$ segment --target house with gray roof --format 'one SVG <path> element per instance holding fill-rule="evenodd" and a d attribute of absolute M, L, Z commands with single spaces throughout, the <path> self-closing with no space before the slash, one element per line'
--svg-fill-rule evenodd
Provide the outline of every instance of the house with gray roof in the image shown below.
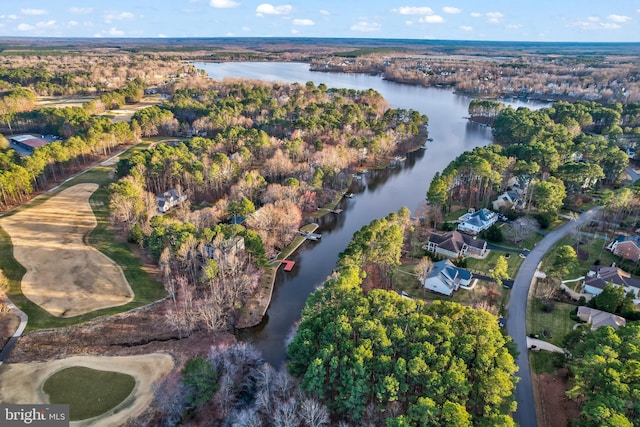
<path fill-rule="evenodd" d="M 499 220 L 498 214 L 488 209 L 484 208 L 479 210 L 470 212 L 460 217 L 459 220 L 458 230 L 462 232 L 474 235 L 479 233 L 483 230 L 487 229 Z"/>
<path fill-rule="evenodd" d="M 187 200 L 187 195 L 175 189 L 171 189 L 166 192 L 160 195 L 156 195 L 157 201 L 158 211 L 161 213 L 165 213 L 174 207 Z"/>
<path fill-rule="evenodd" d="M 438 234 L 434 233 L 430 234 L 428 242 L 422 249 L 450 258 L 455 258 L 467 256 L 467 255 L 481 257 L 487 253 L 487 241 L 456 231 L 453 231 L 442 234 Z"/>
<path fill-rule="evenodd" d="M 433 268 L 429 274 L 424 280 L 423 285 L 424 288 L 444 295 L 451 296 L 453 292 L 457 290 L 461 287 L 465 287 L 469 285 L 472 278 L 472 274 L 470 271 L 457 267 L 449 260 L 443 260 L 433 264 Z"/>
<path fill-rule="evenodd" d="M 626 325 L 626 319 L 620 316 L 610 313 L 580 305 L 577 312 L 578 317 L 583 321 L 591 324 L 591 329 L 592 331 L 604 326 L 610 326 L 616 329 Z"/>
<path fill-rule="evenodd" d="M 492 202 L 493 210 L 497 211 L 509 209 L 517 210 L 521 210 L 525 208 L 525 203 L 517 191 L 506 191 L 498 196 L 496 200 Z"/>
<path fill-rule="evenodd" d="M 591 269 L 584 280 L 584 292 L 589 293 L 595 296 L 601 293 L 604 288 L 609 284 L 623 287 L 626 293 L 630 291 L 634 293 L 636 299 L 640 298 L 640 279 L 632 278 L 630 274 L 621 269 L 616 267 L 615 264 L 610 267 L 602 266 L 592 266 Z"/>

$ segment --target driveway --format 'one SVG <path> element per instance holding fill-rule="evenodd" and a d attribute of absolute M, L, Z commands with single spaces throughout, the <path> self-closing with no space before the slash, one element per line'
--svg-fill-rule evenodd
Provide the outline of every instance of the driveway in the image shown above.
<path fill-rule="evenodd" d="M 538 339 L 527 337 L 526 339 L 528 348 L 532 350 L 542 350 L 559 353 L 565 353 L 564 349 L 563 349 L 548 342 Z"/>
<path fill-rule="evenodd" d="M 509 304 L 507 327 L 507 331 L 516 344 L 519 354 L 517 361 L 519 368 L 518 376 L 521 378 L 516 387 L 515 395 L 518 407 L 514 417 L 520 427 L 537 427 L 536 411 L 529 363 L 526 330 L 526 307 L 531 284 L 536 270 L 544 255 L 554 244 L 578 225 L 590 221 L 594 213 L 599 208 L 595 208 L 582 214 L 575 220 L 569 221 L 561 227 L 548 233 L 530 252 L 525 259 L 516 276 Z"/>

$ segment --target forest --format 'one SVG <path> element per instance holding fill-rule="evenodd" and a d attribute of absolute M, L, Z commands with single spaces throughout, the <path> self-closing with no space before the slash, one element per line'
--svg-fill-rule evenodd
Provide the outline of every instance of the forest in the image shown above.
<path fill-rule="evenodd" d="M 414 111 L 391 109 L 380 95 L 373 91 L 330 89 L 324 85 L 221 83 L 215 82 L 200 90 L 178 88 L 170 102 L 138 111 L 131 120 L 148 136 L 173 134 L 182 125 L 193 126 L 200 136 L 158 144 L 120 161 L 117 166 L 118 181 L 110 186 L 110 209 L 113 222 L 120 225 L 131 241 L 142 245 L 162 267 L 165 286 L 174 301 L 174 310 L 169 321 L 186 334 L 202 325 L 214 331 L 234 324 L 237 308 L 253 293 L 261 276 L 259 268 L 292 241 L 306 217 L 323 205 L 341 196 L 356 166 L 386 162 L 409 141 L 417 144 L 419 134 L 424 133 L 427 118 Z M 169 215 L 157 216 L 155 196 L 173 188 L 187 195 L 189 200 Z M 239 251 L 232 262 L 211 255 L 239 237 L 243 238 L 245 251 Z M 243 218 L 242 224 L 230 224 L 237 218 Z"/>
<path fill-rule="evenodd" d="M 492 122 L 492 132 L 497 144 L 478 148 L 464 153 L 434 178 L 427 193 L 428 202 L 447 213 L 453 205 L 478 208 L 487 207 L 495 195 L 495 190 L 507 188 L 510 177 L 516 177 L 519 187 L 525 190 L 526 210 L 531 213 L 533 206 L 542 224 L 547 224 L 556 218 L 558 212 L 563 206 L 576 209 L 592 198 L 587 194 L 591 190 L 619 185 L 623 173 L 630 160 L 625 150 L 635 146 L 635 140 L 627 137 L 636 134 L 640 117 L 637 104 L 615 104 L 607 106 L 592 102 L 569 103 L 563 101 L 554 103 L 551 107 L 533 111 L 526 108 L 500 108 L 493 104 L 474 102 L 469 107 L 470 113 L 476 117 L 489 118 Z"/>

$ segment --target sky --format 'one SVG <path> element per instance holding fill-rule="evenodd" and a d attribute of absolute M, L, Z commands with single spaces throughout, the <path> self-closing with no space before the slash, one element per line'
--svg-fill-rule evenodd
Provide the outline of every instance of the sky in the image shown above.
<path fill-rule="evenodd" d="M 410 1 L 380 0 L 302 0 L 271 3 L 247 0 L 20 0 L 0 0 L 0 36 L 35 37 L 319 37 L 521 41 L 576 42 L 640 42 L 640 0 L 483 0 Z"/>

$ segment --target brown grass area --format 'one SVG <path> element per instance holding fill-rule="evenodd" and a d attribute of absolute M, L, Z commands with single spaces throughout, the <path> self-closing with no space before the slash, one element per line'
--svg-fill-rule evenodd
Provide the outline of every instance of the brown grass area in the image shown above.
<path fill-rule="evenodd" d="M 570 400 L 565 394 L 568 388 L 567 379 L 567 373 L 566 369 L 561 369 L 552 375 L 546 374 L 538 375 L 532 374 L 533 385 L 536 404 L 537 417 L 539 426 L 552 427 L 565 427 L 570 424 L 570 421 L 579 418 L 580 408 L 578 404 Z"/>
<path fill-rule="evenodd" d="M 86 183 L 73 186 L 62 191 L 41 204 L 24 209 L 13 215 L 0 219 L 0 225 L 11 237 L 15 258 L 27 271 L 22 280 L 22 291 L 25 296 L 54 316 L 63 317 L 71 317 L 104 308 L 124 305 L 133 299 L 133 292 L 126 279 L 121 268 L 112 260 L 94 248 L 85 243 L 85 237 L 96 227 L 96 219 L 89 204 L 89 197 L 98 188 L 97 184 Z"/>
<path fill-rule="evenodd" d="M 80 366 L 98 370 L 120 372 L 133 376 L 136 381 L 133 391 L 129 397 L 115 408 L 98 417 L 76 423 L 74 425 L 108 426 L 123 425 L 128 418 L 138 416 L 151 404 L 153 397 L 153 385 L 159 381 L 173 369 L 174 365 L 173 359 L 170 355 L 157 353 L 137 356 L 108 357 L 100 356 L 79 356 L 46 362 L 38 362 L 4 365 L 0 370 L 0 401 L 7 403 L 22 404 L 44 404 L 49 403 L 49 397 L 43 390 L 44 383 L 52 374 L 66 368 Z"/>

